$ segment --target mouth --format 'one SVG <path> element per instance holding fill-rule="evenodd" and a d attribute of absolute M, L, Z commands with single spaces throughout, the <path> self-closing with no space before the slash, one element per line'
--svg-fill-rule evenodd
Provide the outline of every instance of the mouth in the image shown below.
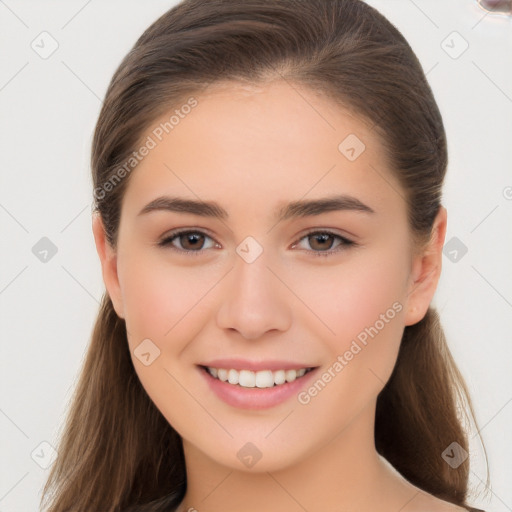
<path fill-rule="evenodd" d="M 220 368 L 198 365 L 213 378 L 240 388 L 271 388 L 278 387 L 302 378 L 308 373 L 317 368 L 315 367 L 306 367 L 294 369 L 263 370 L 255 371 L 245 369 L 239 370 L 232 368 Z"/>

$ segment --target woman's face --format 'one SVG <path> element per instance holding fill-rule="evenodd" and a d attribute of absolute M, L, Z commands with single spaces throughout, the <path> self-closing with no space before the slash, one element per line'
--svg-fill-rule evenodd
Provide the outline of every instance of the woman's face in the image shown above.
<path fill-rule="evenodd" d="M 282 468 L 309 457 L 350 425 L 360 424 L 362 432 L 372 432 L 375 401 L 394 367 L 404 327 L 421 320 L 432 298 L 440 269 L 426 272 L 425 259 L 413 255 L 403 190 L 385 164 L 384 151 L 370 126 L 308 90 L 281 81 L 258 89 L 229 84 L 197 97 L 197 105 L 166 131 L 160 128 L 174 112 L 161 118 L 142 138 L 151 147 L 131 175 L 123 201 L 116 253 L 102 245 L 100 220 L 95 219 L 94 230 L 104 270 L 105 282 L 118 314 L 126 320 L 131 357 L 140 381 L 159 410 L 182 437 L 188 450 L 233 468 L 266 471 Z M 444 238 L 445 212 L 442 208 L 440 227 Z"/>

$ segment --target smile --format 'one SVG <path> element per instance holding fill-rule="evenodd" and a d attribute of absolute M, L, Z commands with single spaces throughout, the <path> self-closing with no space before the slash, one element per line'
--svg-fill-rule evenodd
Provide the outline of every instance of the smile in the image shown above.
<path fill-rule="evenodd" d="M 265 370 L 259 371 L 227 369 L 223 368 L 204 367 L 212 377 L 224 382 L 246 388 L 269 388 L 282 385 L 286 383 L 290 383 L 302 377 L 314 368 L 307 368 L 271 371 L 272 370 Z"/>

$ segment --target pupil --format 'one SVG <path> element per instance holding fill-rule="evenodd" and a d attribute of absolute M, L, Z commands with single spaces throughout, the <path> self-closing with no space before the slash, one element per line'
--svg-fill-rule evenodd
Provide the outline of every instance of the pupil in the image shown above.
<path fill-rule="evenodd" d="M 202 235 L 196 233 L 194 234 L 190 234 L 184 235 L 185 239 L 186 239 L 185 248 L 187 248 L 186 245 L 190 243 L 192 248 L 196 247 L 197 248 L 201 238 L 203 238 Z"/>
<path fill-rule="evenodd" d="M 319 247 L 320 248 L 325 248 L 329 249 L 332 244 L 332 243 L 327 247 L 325 243 L 331 236 L 330 234 L 321 234 L 319 235 L 314 235 L 313 237 L 316 241 L 321 240 Z M 314 244 L 312 244 L 312 247 L 314 247 Z"/>

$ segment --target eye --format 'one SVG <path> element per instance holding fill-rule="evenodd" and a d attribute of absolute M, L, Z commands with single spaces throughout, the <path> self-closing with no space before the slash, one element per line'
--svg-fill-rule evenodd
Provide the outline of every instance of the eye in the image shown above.
<path fill-rule="evenodd" d="M 214 240 L 206 234 L 200 231 L 190 230 L 180 230 L 182 231 L 173 232 L 158 243 L 159 246 L 168 247 L 174 250 L 195 255 L 199 255 L 205 247 L 205 240 L 208 239 L 214 243 L 210 247 L 206 247 L 206 249 L 218 246 Z M 177 247 L 175 242 L 179 242 L 179 246 Z"/>
<path fill-rule="evenodd" d="M 201 250 L 220 246 L 212 238 L 202 231 L 196 230 L 180 230 L 171 233 L 157 244 L 162 247 L 167 247 L 173 250 L 184 253 L 189 254 L 199 255 L 205 251 Z M 312 231 L 308 233 L 292 246 L 292 248 L 299 247 L 302 242 L 307 242 L 312 249 L 306 248 L 307 252 L 312 252 L 316 255 L 321 256 L 328 256 L 346 249 L 357 244 L 347 238 L 332 232 L 323 230 L 325 231 Z M 211 242 L 210 246 L 205 246 L 205 242 L 208 238 Z M 338 242 L 337 246 L 335 243 L 336 239 Z"/>
<path fill-rule="evenodd" d="M 313 249 L 314 255 L 323 256 L 328 256 L 346 249 L 351 246 L 356 245 L 355 242 L 335 233 L 328 231 L 311 231 L 301 238 L 298 243 L 294 244 L 293 247 L 297 247 L 301 242 L 306 241 Z M 337 239 L 339 243 L 334 245 L 334 240 Z M 332 249 L 333 246 L 338 248 Z"/>

